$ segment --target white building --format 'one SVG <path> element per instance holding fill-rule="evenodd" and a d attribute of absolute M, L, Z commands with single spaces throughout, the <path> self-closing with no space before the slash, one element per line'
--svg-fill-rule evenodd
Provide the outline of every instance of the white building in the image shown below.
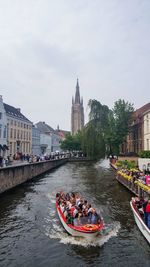
<path fill-rule="evenodd" d="M 40 132 L 38 128 L 34 125 L 32 127 L 32 154 L 35 155 L 39 155 L 41 154 L 40 139 Z"/>
<path fill-rule="evenodd" d="M 8 149 L 7 136 L 7 118 L 6 113 L 3 102 L 2 96 L 0 94 L 0 156 L 4 157 L 7 156 L 8 152 L 7 153 Z"/>
<path fill-rule="evenodd" d="M 45 155 L 49 155 L 51 153 L 52 141 L 52 136 L 48 134 L 42 133 L 40 133 L 40 142 L 41 154 Z"/>
<path fill-rule="evenodd" d="M 50 152 L 52 152 L 61 151 L 60 144 L 61 137 L 59 135 L 54 129 L 44 122 L 39 122 L 34 125 L 39 129 L 40 133 L 40 139 L 42 138 L 42 142 L 41 140 L 40 143 L 43 147 L 42 151 L 45 151 L 46 149 L 44 145 L 48 144 L 47 145 L 49 146 L 51 141 L 51 148 Z M 47 141 L 49 143 L 46 143 L 46 139 Z M 44 134 L 43 137 L 41 134 Z M 47 150 L 49 150 L 48 147 Z M 49 139 L 48 137 L 49 135 Z"/>
<path fill-rule="evenodd" d="M 148 110 L 148 111 L 144 113 L 143 119 L 144 123 L 144 150 L 150 150 L 150 110 Z"/>

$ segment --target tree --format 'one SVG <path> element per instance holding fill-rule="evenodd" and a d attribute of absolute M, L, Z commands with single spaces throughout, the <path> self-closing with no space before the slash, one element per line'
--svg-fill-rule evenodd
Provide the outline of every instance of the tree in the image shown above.
<path fill-rule="evenodd" d="M 80 151 L 81 149 L 81 134 L 79 131 L 76 135 L 72 135 L 70 134 L 66 135 L 65 141 L 64 139 L 61 143 L 61 149 L 65 150 L 74 151 L 72 150 Z"/>
<path fill-rule="evenodd" d="M 101 157 L 105 155 L 105 132 L 108 126 L 108 119 L 109 109 L 106 105 L 102 105 L 99 101 L 95 100 L 89 100 L 88 107 L 89 105 L 90 110 L 89 117 L 89 121 L 86 126 L 82 132 L 82 141 L 81 146 L 82 144 L 82 149 L 88 156 L 93 158 L 97 158 Z"/>
<path fill-rule="evenodd" d="M 109 132 L 107 137 L 107 141 L 110 151 L 111 154 L 119 154 L 119 149 L 120 145 L 124 142 L 129 132 L 132 116 L 133 110 L 134 112 L 133 104 L 126 102 L 123 100 L 120 99 L 114 103 L 114 107 L 112 111 L 112 114 L 110 114 L 109 125 Z"/>

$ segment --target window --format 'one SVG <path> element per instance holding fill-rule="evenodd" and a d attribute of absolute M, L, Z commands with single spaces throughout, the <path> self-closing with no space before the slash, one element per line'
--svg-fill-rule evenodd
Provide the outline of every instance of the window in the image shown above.
<path fill-rule="evenodd" d="M 4 127 L 3 138 L 6 138 L 6 128 L 7 130 L 6 126 Z"/>
<path fill-rule="evenodd" d="M 17 139 L 21 138 L 20 137 L 20 134 L 18 129 L 17 134 Z"/>
<path fill-rule="evenodd" d="M 14 137 L 16 140 L 16 129 L 14 129 Z"/>
<path fill-rule="evenodd" d="M 147 133 L 149 133 L 149 121 L 147 117 L 146 125 L 147 129 Z"/>
<path fill-rule="evenodd" d="M 149 150 L 149 139 L 147 139 L 147 150 Z"/>
<path fill-rule="evenodd" d="M 10 154 L 12 154 L 12 143 L 10 141 L 9 146 Z"/>
<path fill-rule="evenodd" d="M 17 149 L 16 148 L 16 143 L 14 141 L 14 154 L 15 154 Z"/>
<path fill-rule="evenodd" d="M 13 138 L 13 129 L 11 127 L 10 132 L 10 138 Z"/>
<path fill-rule="evenodd" d="M 13 125 L 13 120 L 11 120 L 11 125 Z"/>
<path fill-rule="evenodd" d="M 1 139 L 2 131 L 2 125 L 0 125 L 0 137 Z"/>
<path fill-rule="evenodd" d="M 0 119 L 2 119 L 2 112 L 0 112 Z"/>

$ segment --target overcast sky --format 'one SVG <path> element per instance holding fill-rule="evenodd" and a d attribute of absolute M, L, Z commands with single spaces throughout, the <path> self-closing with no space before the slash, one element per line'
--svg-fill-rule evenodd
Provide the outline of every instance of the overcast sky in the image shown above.
<path fill-rule="evenodd" d="M 133 103 L 135 108 L 138 108 L 150 101 L 150 0 L 144 0 L 31 0 L 0 0 L 0 93 L 3 97 L 4 102 L 16 107 L 20 107 L 23 114 L 34 123 L 40 121 L 44 121 L 54 128 L 59 124 L 60 128 L 70 130 L 72 96 L 75 94 L 76 79 L 79 77 L 80 93 L 83 97 L 86 116 L 86 122 L 88 117 L 87 103 L 89 99 L 95 99 L 112 108 L 115 101 L 120 98 Z"/>

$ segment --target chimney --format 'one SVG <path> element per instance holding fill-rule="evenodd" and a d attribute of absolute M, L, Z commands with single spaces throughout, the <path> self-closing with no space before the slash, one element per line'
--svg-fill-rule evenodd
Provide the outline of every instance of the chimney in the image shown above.
<path fill-rule="evenodd" d="M 17 108 L 18 112 L 21 112 L 21 109 L 19 108 Z"/>

